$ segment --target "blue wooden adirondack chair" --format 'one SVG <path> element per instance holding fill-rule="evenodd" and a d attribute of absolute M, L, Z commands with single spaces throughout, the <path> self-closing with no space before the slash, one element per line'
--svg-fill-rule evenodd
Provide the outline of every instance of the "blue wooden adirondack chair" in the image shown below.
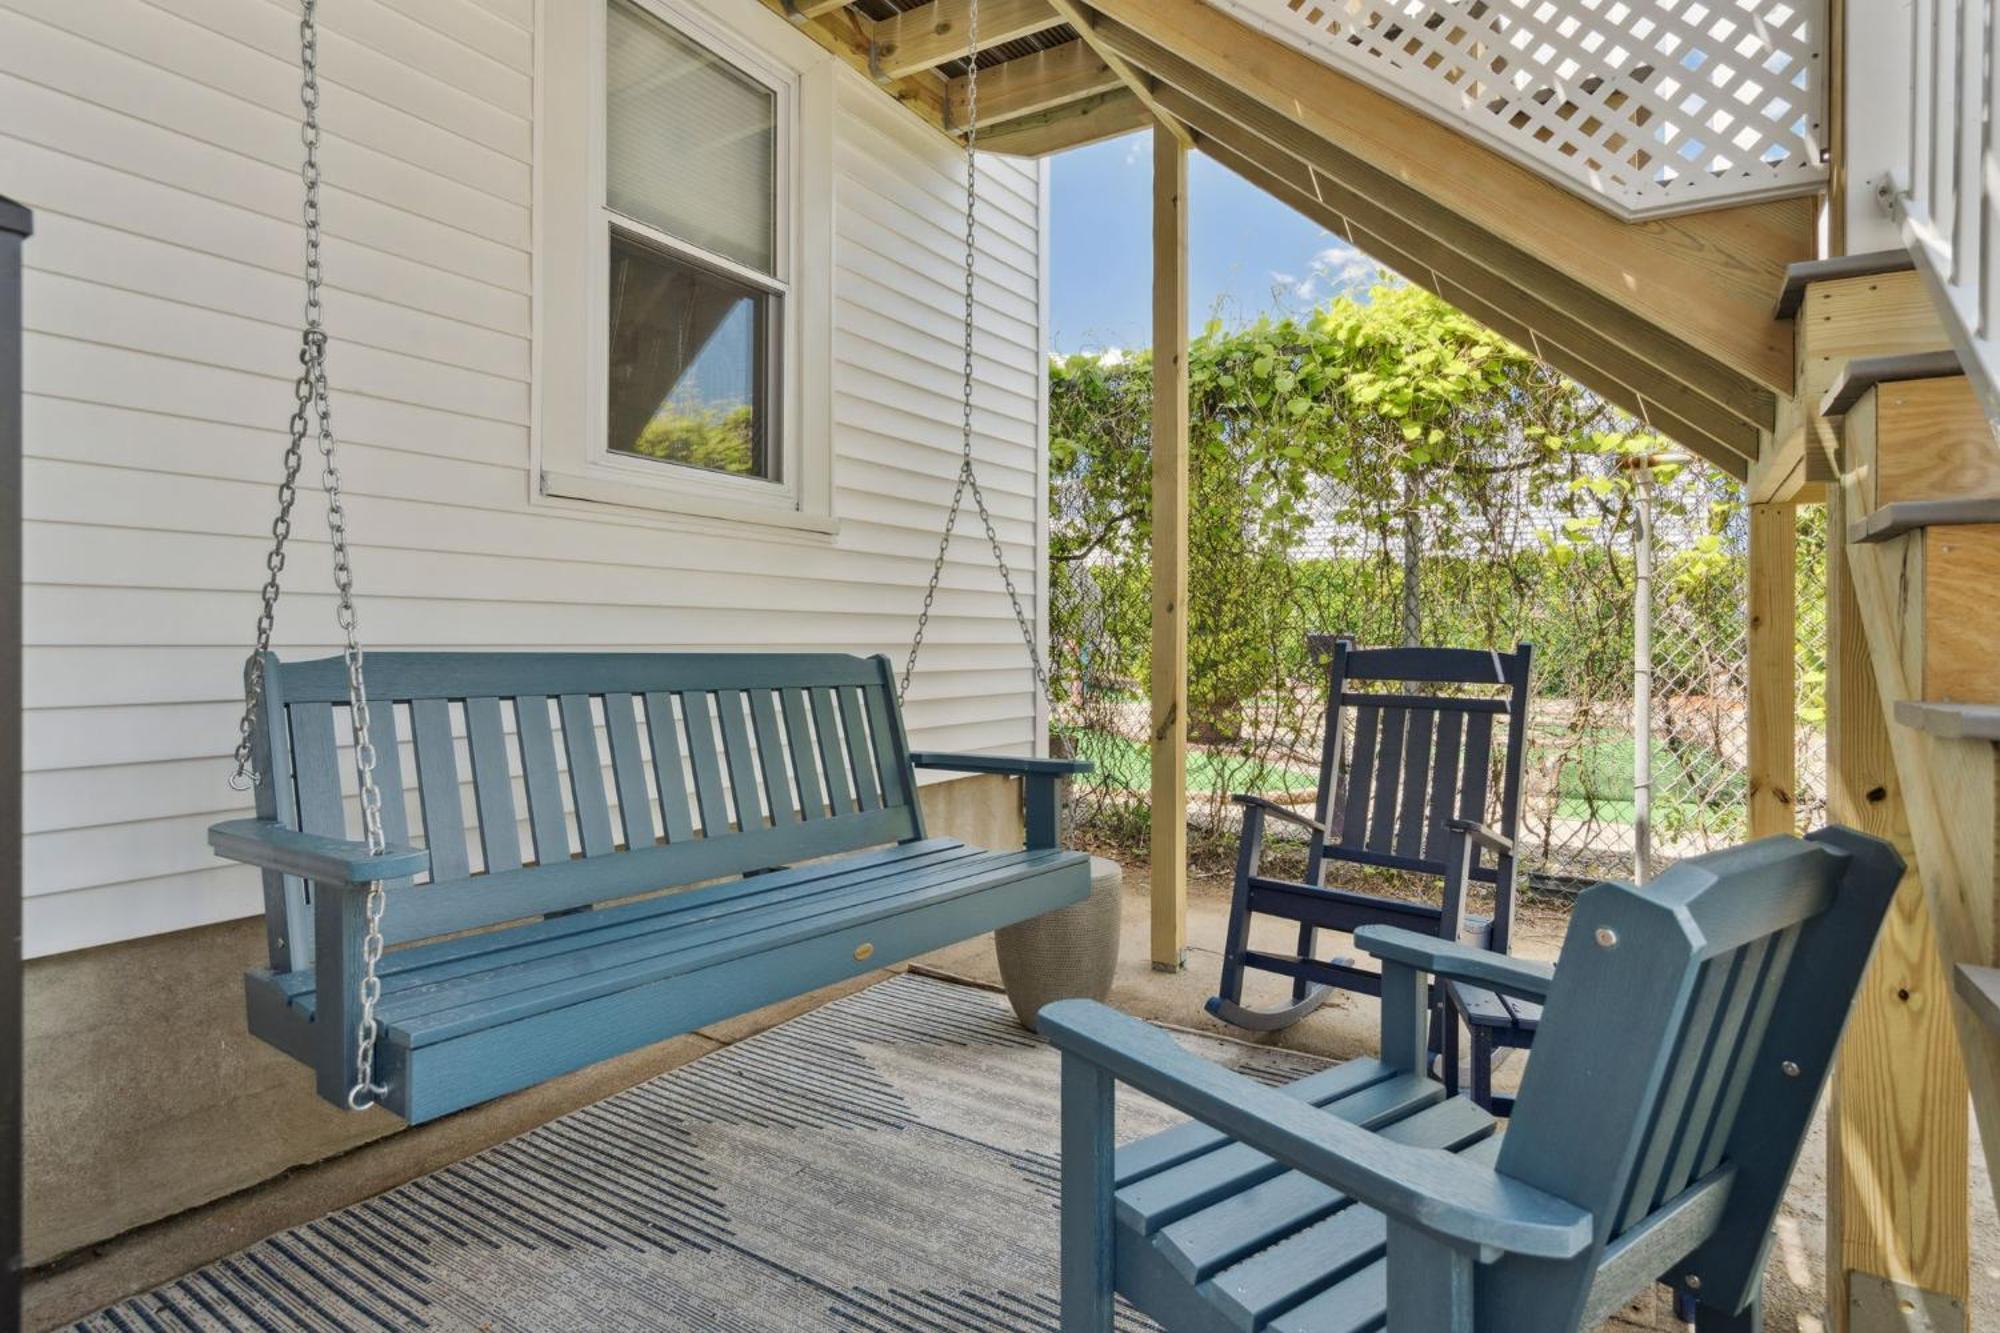
<path fill-rule="evenodd" d="M 1699 1333 L 1752 1333 L 1761 1328 L 1760 1286 L 1772 1225 L 1902 863 L 1888 844 L 1836 827 L 1802 840 L 1773 838 L 1681 863 L 1646 888 L 1602 883 L 1580 896 L 1555 970 L 1399 928 L 1365 927 L 1357 941 L 1383 964 L 1381 1057 L 1342 1065 L 1274 1090 L 1188 1054 L 1164 1032 L 1090 1001 L 1061 1001 L 1042 1010 L 1039 1027 L 1062 1050 L 1062 1326 L 1066 1333 L 1110 1330 L 1115 1290 L 1176 1333 L 1473 1333 L 1555 1333 L 1590 1329 L 1658 1280 L 1692 1303 Z M 1428 977 L 1455 978 L 1546 1003 L 1541 1031 L 1505 1135 L 1469 1100 L 1449 1097 L 1425 1073 Z M 1114 1151 L 1113 1090 L 1121 1081 L 1189 1114 L 1193 1121 Z"/>

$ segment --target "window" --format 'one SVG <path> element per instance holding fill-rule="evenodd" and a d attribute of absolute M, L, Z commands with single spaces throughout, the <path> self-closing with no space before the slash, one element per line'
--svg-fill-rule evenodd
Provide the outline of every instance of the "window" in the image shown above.
<path fill-rule="evenodd" d="M 609 229 L 608 447 L 613 453 L 733 475 L 778 480 L 780 460 L 769 447 L 779 361 L 773 344 L 783 320 L 784 289 L 778 259 L 778 94 L 623 0 L 609 8 L 606 48 L 606 205 Z"/>
<path fill-rule="evenodd" d="M 824 57 L 773 16 L 686 0 L 600 0 L 550 8 L 543 54 L 546 75 L 537 164 L 545 227 L 538 253 L 538 320 L 544 379 L 539 436 L 544 494 L 714 516 L 749 516 L 826 527 L 830 414 L 825 371 L 808 364 L 807 348 L 823 355 L 831 334 L 829 265 L 805 262 L 831 250 L 830 171 L 799 148 L 830 147 L 831 80 Z M 822 99 L 827 115 L 801 115 L 802 102 Z M 582 113 L 569 99 L 588 93 Z"/>

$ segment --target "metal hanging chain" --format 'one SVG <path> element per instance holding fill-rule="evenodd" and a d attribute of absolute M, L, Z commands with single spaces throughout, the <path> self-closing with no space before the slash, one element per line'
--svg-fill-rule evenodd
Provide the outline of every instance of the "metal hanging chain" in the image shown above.
<path fill-rule="evenodd" d="M 1045 697 L 1049 691 L 1049 681 L 1034 628 L 1024 609 L 975 470 L 973 426 L 977 181 L 979 2 L 972 0 L 968 15 L 969 44 L 967 82 L 966 168 L 965 211 L 961 455 L 956 484 L 930 575 L 918 622 L 898 687 L 899 704 L 906 697 L 921 650 L 948 553 L 965 497 L 969 490 L 1029 656 L 1036 686 Z"/>
<path fill-rule="evenodd" d="M 371 855 L 379 855 L 386 846 L 364 669 L 365 655 L 359 636 L 341 478 L 332 423 L 323 322 L 321 240 L 316 0 L 303 0 L 300 34 L 305 253 L 305 305 L 295 397 L 279 497 L 253 653 L 244 666 L 245 701 L 231 786 L 243 791 L 263 780 L 255 768 L 251 740 L 263 688 L 263 665 L 270 645 L 306 438 L 313 433 L 321 459 L 321 482 L 326 498 L 338 621 L 343 633 L 356 773 L 365 843 Z M 373 1081 L 373 1058 L 380 1031 L 376 1013 L 382 990 L 377 969 L 384 947 L 382 920 L 386 904 L 385 886 L 380 880 L 367 884 L 355 1075 L 347 1100 L 351 1109 L 366 1109 L 386 1091 Z"/>

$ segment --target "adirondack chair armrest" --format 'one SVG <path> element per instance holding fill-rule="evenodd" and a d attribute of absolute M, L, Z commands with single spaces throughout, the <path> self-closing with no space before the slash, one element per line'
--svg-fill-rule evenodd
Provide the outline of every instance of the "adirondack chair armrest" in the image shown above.
<path fill-rule="evenodd" d="M 1465 981 L 1496 992 L 1538 1003 L 1546 1002 L 1555 970 L 1549 964 L 1527 960 L 1398 927 L 1371 925 L 1358 928 L 1353 935 L 1357 946 L 1389 966 L 1402 966 L 1431 974 L 1435 979 Z"/>
<path fill-rule="evenodd" d="M 1511 856 L 1515 850 L 1515 845 L 1512 839 L 1476 821 L 1459 818 L 1449 818 L 1444 821 L 1444 826 L 1449 833 L 1462 836 L 1498 856 Z"/>
<path fill-rule="evenodd" d="M 984 773 L 1031 777 L 1045 776 L 1056 777 L 1084 774 L 1092 771 L 1094 766 L 1089 760 L 1040 757 L 941 752 L 912 752 L 911 761 L 915 767 L 947 770 L 971 773 Z"/>
<path fill-rule="evenodd" d="M 273 820 L 246 819 L 218 823 L 209 829 L 209 843 L 216 853 L 225 858 L 327 884 L 361 885 L 376 881 L 404 878 L 429 869 L 429 853 L 423 849 L 391 844 L 379 855 L 371 854 L 365 842 L 314 835 L 287 828 Z"/>
<path fill-rule="evenodd" d="M 1254 794 L 1236 793 L 1231 796 L 1232 802 L 1248 811 L 1260 811 L 1306 828 L 1325 838 L 1328 830 L 1322 822 L 1291 807 Z"/>
<path fill-rule="evenodd" d="M 1581 1254 L 1592 1241 L 1592 1218 L 1586 1210 L 1453 1154 L 1395 1143 L 1184 1050 L 1166 1032 L 1094 1001 L 1066 999 L 1043 1008 L 1037 1026 L 1068 1059 L 1078 1060 L 1418 1230 L 1489 1259 L 1501 1252 L 1560 1261 Z M 1065 1107 L 1065 1116 L 1088 1113 L 1089 1108 Z"/>

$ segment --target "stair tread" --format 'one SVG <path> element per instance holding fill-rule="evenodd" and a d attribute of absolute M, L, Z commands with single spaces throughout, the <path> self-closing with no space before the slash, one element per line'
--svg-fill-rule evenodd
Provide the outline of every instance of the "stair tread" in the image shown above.
<path fill-rule="evenodd" d="M 1817 407 L 1821 417 L 1839 416 L 1848 412 L 1867 390 L 1883 383 L 1962 376 L 1963 367 L 1956 352 L 1947 350 L 1872 357 L 1857 357 L 1848 361 Z"/>
<path fill-rule="evenodd" d="M 1774 318 L 1781 320 L 1790 319 L 1796 314 L 1807 286 L 1816 282 L 1910 271 L 1915 263 L 1906 249 L 1892 249 L 1802 262 L 1787 265 L 1784 282 L 1776 302 Z"/>
<path fill-rule="evenodd" d="M 1919 528 L 1977 524 L 2000 523 L 2000 495 L 1946 499 L 1897 501 L 1880 507 L 1849 525 L 1847 537 L 1850 543 L 1882 542 Z"/>
<path fill-rule="evenodd" d="M 2000 969 L 1960 963 L 1955 970 L 1954 986 L 1958 994 L 1989 1027 L 2000 1028 Z"/>
<path fill-rule="evenodd" d="M 1946 739 L 1973 739 L 2000 742 L 2000 705 L 1909 700 L 1903 700 L 1896 703 L 1895 711 L 1897 723 Z"/>

